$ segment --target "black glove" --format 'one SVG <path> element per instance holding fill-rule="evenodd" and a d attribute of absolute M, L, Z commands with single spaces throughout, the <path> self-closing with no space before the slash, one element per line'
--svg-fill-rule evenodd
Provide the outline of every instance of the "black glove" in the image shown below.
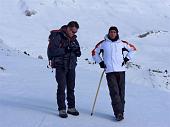
<path fill-rule="evenodd" d="M 68 46 L 66 47 L 65 48 L 65 53 L 69 53 L 73 50 Z"/>
<path fill-rule="evenodd" d="M 80 47 L 76 45 L 70 45 L 72 46 L 67 46 L 65 49 L 65 53 L 72 53 L 70 52 L 74 53 L 76 53 L 74 54 L 78 57 L 82 56 L 81 55 Z"/>
<path fill-rule="evenodd" d="M 99 63 L 101 69 L 102 68 L 106 68 L 106 66 L 104 62 L 105 61 L 102 61 Z"/>
<path fill-rule="evenodd" d="M 72 51 L 72 52 L 76 52 L 76 51 L 80 50 L 80 48 L 75 42 L 71 42 L 69 46 Z"/>
<path fill-rule="evenodd" d="M 123 62 L 122 65 L 123 66 L 130 60 L 126 57 L 125 57 Z"/>
<path fill-rule="evenodd" d="M 65 49 L 65 51 L 66 53 L 75 52 L 78 50 L 80 50 L 80 47 L 74 43 L 72 41 Z"/>
<path fill-rule="evenodd" d="M 82 56 L 81 55 L 80 47 L 79 47 L 75 50 L 74 51 L 75 55 L 78 57 Z"/>

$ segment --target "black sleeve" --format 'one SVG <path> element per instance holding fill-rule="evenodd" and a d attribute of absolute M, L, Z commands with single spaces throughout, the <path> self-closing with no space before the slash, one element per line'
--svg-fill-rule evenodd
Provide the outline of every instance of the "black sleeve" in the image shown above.
<path fill-rule="evenodd" d="M 78 47 L 75 53 L 77 57 L 80 57 L 81 55 L 81 51 L 80 46 L 78 41 L 76 39 L 75 43 L 76 41 L 76 44 Z"/>
<path fill-rule="evenodd" d="M 53 57 L 56 57 L 61 56 L 65 54 L 65 49 L 61 47 L 60 47 L 62 39 L 60 34 L 59 33 L 51 32 L 50 36 L 49 37 L 49 42 L 47 50 L 47 55 L 49 60 L 52 60 Z"/>

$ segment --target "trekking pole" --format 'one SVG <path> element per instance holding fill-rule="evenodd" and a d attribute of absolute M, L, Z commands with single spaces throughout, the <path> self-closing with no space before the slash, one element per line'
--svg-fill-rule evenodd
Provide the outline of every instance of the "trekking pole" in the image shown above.
<path fill-rule="evenodd" d="M 93 114 L 95 105 L 97 98 L 99 90 L 101 83 L 104 73 L 104 70 L 101 75 L 99 83 L 96 94 L 95 98 L 92 109 L 91 113 L 91 117 Z"/>

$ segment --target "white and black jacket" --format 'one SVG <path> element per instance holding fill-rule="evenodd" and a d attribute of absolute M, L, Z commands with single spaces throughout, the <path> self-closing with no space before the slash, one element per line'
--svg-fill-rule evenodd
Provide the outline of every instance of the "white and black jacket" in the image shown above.
<path fill-rule="evenodd" d="M 104 61 L 105 65 L 106 65 L 105 72 L 105 73 L 114 72 L 120 72 L 125 71 L 125 66 L 122 66 L 123 61 L 124 63 L 124 58 L 127 57 L 129 59 L 131 59 L 131 56 L 132 54 L 136 49 L 134 45 L 127 43 L 129 42 L 119 40 L 115 41 L 110 41 L 112 40 L 108 39 L 107 35 L 106 35 L 104 40 L 98 43 L 95 48 L 92 52 L 92 56 L 94 60 L 97 63 L 101 63 L 99 62 Z M 124 57 L 123 51 L 127 51 L 126 55 Z M 100 53 L 102 53 L 102 57 L 101 58 Z"/>

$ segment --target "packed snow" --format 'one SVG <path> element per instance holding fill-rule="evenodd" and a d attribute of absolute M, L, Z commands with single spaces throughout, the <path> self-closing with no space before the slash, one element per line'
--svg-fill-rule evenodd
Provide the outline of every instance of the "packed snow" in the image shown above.
<path fill-rule="evenodd" d="M 94 1 L 86 0 L 84 1 L 75 0 L 0 0 L 0 127 L 68 127 L 72 126 L 91 127 L 144 127 L 170 127 L 170 119 L 170 60 L 170 24 L 170 0 L 142 0 L 138 1 L 130 0 L 102 0 Z M 56 100 L 56 92 L 57 84 L 55 80 L 55 74 L 51 68 L 47 68 L 48 62 L 46 52 L 50 30 L 57 29 L 72 20 L 78 20 L 80 28 L 77 34 L 80 45 L 81 45 L 82 55 L 78 60 L 78 65 L 76 71 L 76 86 L 75 90 L 76 100 L 76 108 L 80 111 L 80 116 L 70 116 L 64 120 L 58 116 Z M 125 119 L 120 122 L 115 122 L 111 105 L 108 88 L 105 77 L 103 78 L 93 116 L 90 115 L 100 77 L 103 70 L 99 69 L 99 65 L 95 64 L 91 57 L 91 51 L 98 42 L 103 39 L 111 25 L 116 25 L 119 29 L 119 33 L 122 40 L 126 40 L 135 45 L 137 50 L 133 57 L 132 61 L 127 65 L 126 80 L 126 94 Z M 38 59 L 38 56 L 42 56 L 44 59 Z"/>

